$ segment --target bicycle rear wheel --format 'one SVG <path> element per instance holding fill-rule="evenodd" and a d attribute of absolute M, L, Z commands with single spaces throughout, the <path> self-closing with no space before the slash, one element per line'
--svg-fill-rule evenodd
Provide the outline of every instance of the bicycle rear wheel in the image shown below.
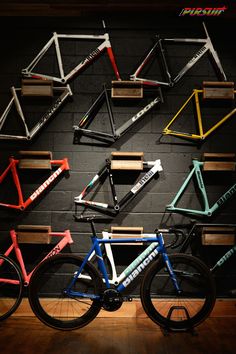
<path fill-rule="evenodd" d="M 91 298 L 95 295 L 101 294 L 102 282 L 100 275 L 94 266 L 89 263 L 86 264 L 82 273 L 83 277 L 77 279 L 72 290 L 78 292 L 85 294 L 89 294 L 88 297 L 68 296 L 65 291 L 79 269 L 82 265 L 83 259 L 72 255 L 56 255 L 43 262 L 33 273 L 29 286 L 29 301 L 32 309 L 36 316 L 45 324 L 51 327 L 62 330 L 73 330 L 85 326 L 97 316 L 101 308 L 101 304 L 99 300 Z"/>
<path fill-rule="evenodd" d="M 10 258 L 0 254 L 0 321 L 5 319 L 11 315 L 17 309 L 21 302 L 22 298 L 23 282 L 21 272 L 17 264 L 12 260 Z"/>
<path fill-rule="evenodd" d="M 182 292 L 178 294 L 162 257 L 152 264 L 144 275 L 141 286 L 141 299 L 143 307 L 148 316 L 156 323 L 162 327 L 172 330 L 188 330 L 198 325 L 208 317 L 214 306 L 216 297 L 214 280 L 207 266 L 200 260 L 190 255 L 175 254 L 177 255 L 169 255 L 170 262 L 173 268 L 179 286 Z"/>

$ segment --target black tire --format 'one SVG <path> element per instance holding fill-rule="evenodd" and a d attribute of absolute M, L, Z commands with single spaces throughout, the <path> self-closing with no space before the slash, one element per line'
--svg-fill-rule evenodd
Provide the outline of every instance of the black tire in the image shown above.
<path fill-rule="evenodd" d="M 64 292 L 74 275 L 79 269 L 82 264 L 83 259 L 79 257 L 71 255 L 56 255 L 43 262 L 37 267 L 32 276 L 29 286 L 29 301 L 32 309 L 36 316 L 45 324 L 56 329 L 65 330 L 73 330 L 85 326 L 97 316 L 101 308 L 101 302 L 96 299 L 73 297 L 66 296 Z M 95 267 L 88 262 L 84 268 L 83 275 L 87 275 L 87 279 L 79 279 L 78 278 L 72 290 L 97 295 L 101 294 L 102 282 L 101 277 Z"/>
<path fill-rule="evenodd" d="M 176 254 L 168 256 L 176 276 L 182 294 L 178 294 L 171 279 L 165 263 L 161 257 L 150 266 L 144 275 L 141 286 L 141 299 L 144 310 L 151 319 L 161 327 L 172 330 L 188 330 L 198 325 L 208 317 L 214 306 L 216 297 L 214 280 L 207 266 L 200 260 L 190 255 Z"/>
<path fill-rule="evenodd" d="M 22 299 L 23 283 L 21 272 L 17 264 L 12 260 L 10 258 L 0 254 L 0 314 L 0 321 L 5 319 L 9 317 L 12 313 L 16 311 L 16 310 L 20 304 Z"/>

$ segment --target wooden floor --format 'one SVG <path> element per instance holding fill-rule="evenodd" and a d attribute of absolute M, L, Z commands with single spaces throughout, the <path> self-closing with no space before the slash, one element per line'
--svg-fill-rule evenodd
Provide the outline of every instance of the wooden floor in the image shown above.
<path fill-rule="evenodd" d="M 165 334 L 149 318 L 97 318 L 87 326 L 79 330 L 67 332 L 54 330 L 44 325 L 36 318 L 32 317 L 12 317 L 0 323 L 0 353 L 13 354 L 49 354 L 53 353 L 66 354 L 179 354 L 236 354 L 236 317 L 226 318 L 219 317 L 207 319 L 204 323 L 197 327 L 194 335 L 190 333 L 173 333 Z"/>

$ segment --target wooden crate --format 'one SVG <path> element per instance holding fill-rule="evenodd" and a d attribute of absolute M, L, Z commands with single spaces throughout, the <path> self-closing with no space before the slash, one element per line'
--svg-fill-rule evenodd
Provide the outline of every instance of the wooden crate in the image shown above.
<path fill-rule="evenodd" d="M 50 244 L 51 240 L 50 231 L 51 233 L 51 226 L 37 225 L 18 225 L 16 231 L 18 243 L 42 244 Z"/>
<path fill-rule="evenodd" d="M 125 238 L 132 238 L 136 239 L 137 237 L 141 237 L 143 233 L 143 227 L 128 227 L 112 226 L 111 229 L 112 234 L 112 238 L 124 239 Z M 133 243 L 122 243 L 112 244 L 115 245 L 141 245 L 144 243 L 140 242 L 135 242 Z"/>
<path fill-rule="evenodd" d="M 231 227 L 223 226 L 225 227 L 217 226 L 208 226 L 202 228 L 202 244 L 205 245 L 215 245 L 230 246 L 235 244 L 236 238 L 236 227 Z"/>
<path fill-rule="evenodd" d="M 53 95 L 53 81 L 51 80 L 30 79 L 29 79 L 23 79 L 22 82 L 21 91 L 21 95 L 24 96 L 41 96 L 52 97 Z"/>
<path fill-rule="evenodd" d="M 235 96 L 234 93 L 235 93 L 234 88 L 234 82 L 219 82 L 203 81 L 203 98 L 206 99 L 222 99 L 233 100 Z"/>
<path fill-rule="evenodd" d="M 234 153 L 204 153 L 202 159 L 204 161 L 203 168 L 204 171 L 235 171 L 236 163 L 236 154 Z"/>
<path fill-rule="evenodd" d="M 19 151 L 19 162 L 18 167 L 21 169 L 47 169 L 51 170 L 51 165 L 52 153 L 49 151 Z"/>
<path fill-rule="evenodd" d="M 111 96 L 113 98 L 143 98 L 143 87 L 142 82 L 136 81 L 138 82 L 132 81 L 112 81 L 112 85 Z"/>
<path fill-rule="evenodd" d="M 143 170 L 143 159 L 144 153 L 142 152 L 112 152 L 111 157 L 112 155 L 111 165 L 111 169 L 114 170 Z"/>

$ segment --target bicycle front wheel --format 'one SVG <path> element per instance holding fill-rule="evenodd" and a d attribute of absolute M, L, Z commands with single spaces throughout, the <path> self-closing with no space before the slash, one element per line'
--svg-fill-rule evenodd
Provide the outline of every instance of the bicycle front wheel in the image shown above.
<path fill-rule="evenodd" d="M 33 273 L 29 286 L 29 301 L 32 309 L 36 316 L 45 324 L 51 327 L 62 330 L 73 330 L 85 326 L 97 316 L 101 308 L 101 304 L 99 300 L 92 297 L 101 293 L 102 283 L 101 277 L 95 267 L 88 262 L 83 269 L 82 276 L 77 279 L 73 287 L 73 295 L 67 295 L 66 290 L 68 286 L 82 265 L 83 259 L 72 255 L 56 255 L 43 262 Z M 86 297 L 76 295 L 76 292 L 83 293 Z"/>
<path fill-rule="evenodd" d="M 156 323 L 162 327 L 172 330 L 188 330 L 198 325 L 208 317 L 214 306 L 215 302 L 215 287 L 213 278 L 207 266 L 200 260 L 190 255 L 175 254 L 177 255 L 168 255 L 181 292 L 178 293 L 164 261 L 162 257 L 152 264 L 145 274 L 141 286 L 141 299 L 143 307 L 148 316 Z"/>
<path fill-rule="evenodd" d="M 0 254 L 0 320 L 3 320 L 10 316 L 17 309 L 21 302 L 22 298 L 23 282 L 21 272 L 17 264 L 12 260 L 10 258 Z"/>

